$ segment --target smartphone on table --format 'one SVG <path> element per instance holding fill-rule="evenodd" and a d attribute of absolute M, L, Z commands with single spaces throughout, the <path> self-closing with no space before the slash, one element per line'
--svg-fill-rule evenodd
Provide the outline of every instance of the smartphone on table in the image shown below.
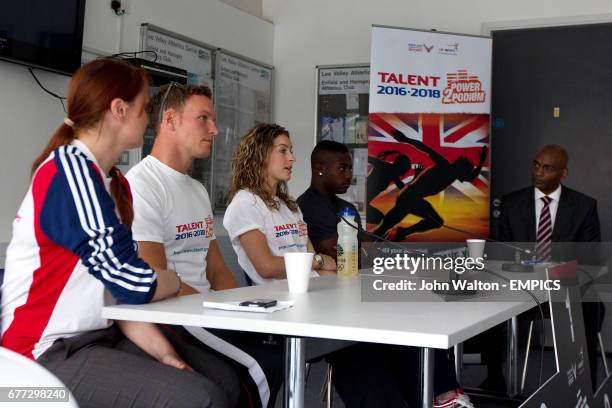
<path fill-rule="evenodd" d="M 277 300 L 269 299 L 252 299 L 250 300 L 244 301 L 239 304 L 241 306 L 256 307 L 267 308 L 272 307 L 277 305 Z"/>

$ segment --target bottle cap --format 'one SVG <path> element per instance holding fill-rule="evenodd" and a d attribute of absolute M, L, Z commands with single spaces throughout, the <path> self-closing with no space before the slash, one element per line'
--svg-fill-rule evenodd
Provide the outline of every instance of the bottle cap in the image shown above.
<path fill-rule="evenodd" d="M 356 215 L 355 211 L 350 207 L 344 207 L 340 214 L 341 217 L 355 217 Z"/>

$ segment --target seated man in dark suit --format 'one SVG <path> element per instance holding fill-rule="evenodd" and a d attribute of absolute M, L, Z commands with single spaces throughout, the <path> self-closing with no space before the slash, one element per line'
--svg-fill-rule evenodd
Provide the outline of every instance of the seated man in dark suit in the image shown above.
<path fill-rule="evenodd" d="M 568 260 L 577 254 L 552 253 L 552 243 L 568 242 L 577 243 L 601 242 L 600 227 L 596 200 L 560 184 L 568 175 L 568 154 L 562 147 L 557 145 L 547 145 L 539 152 L 532 164 L 532 186 L 510 193 L 502 198 L 502 210 L 500 218 L 498 240 L 506 242 L 537 242 L 538 259 Z M 598 263 L 599 259 L 591 259 L 578 260 L 584 263 Z"/>
<path fill-rule="evenodd" d="M 502 208 L 497 239 L 506 242 L 535 242 L 537 260 L 565 261 L 575 259 L 582 264 L 599 264 L 598 244 L 601 240 L 600 227 L 596 200 L 584 194 L 571 189 L 560 184 L 568 175 L 568 155 L 565 149 L 558 145 L 547 145 L 542 148 L 532 162 L 532 186 L 510 193 L 502 198 Z M 604 312 L 603 305 L 599 302 L 582 302 L 589 359 L 593 383 L 596 384 L 597 342 L 597 334 L 601 328 Z M 501 369 L 501 362 L 489 361 L 489 369 Z M 491 378 L 497 374 L 489 372 Z M 574 243 L 560 245 L 554 243 Z M 483 359 L 490 360 L 484 354 Z"/>

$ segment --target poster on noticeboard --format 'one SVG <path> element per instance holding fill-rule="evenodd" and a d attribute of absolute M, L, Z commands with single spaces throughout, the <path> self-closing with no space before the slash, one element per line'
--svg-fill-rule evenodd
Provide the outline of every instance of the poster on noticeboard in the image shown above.
<path fill-rule="evenodd" d="M 487 238 L 489 233 L 489 162 L 492 38 L 373 26 L 372 31 L 369 110 L 368 125 L 367 225 L 369 231 L 394 241 L 409 241 L 448 242 L 463 241 L 470 237 L 456 229 L 463 230 L 472 235 Z"/>
<path fill-rule="evenodd" d="M 365 194 L 367 166 L 367 140 L 368 106 L 370 72 L 368 64 L 352 64 L 350 65 L 317 66 L 317 95 L 316 142 L 327 140 L 335 141 L 346 145 L 353 159 L 353 179 L 347 192 L 339 196 L 354 205 L 365 219 Z"/>

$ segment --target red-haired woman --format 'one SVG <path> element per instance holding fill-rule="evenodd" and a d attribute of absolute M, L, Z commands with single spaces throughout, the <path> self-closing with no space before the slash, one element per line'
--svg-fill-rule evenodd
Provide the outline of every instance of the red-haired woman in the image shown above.
<path fill-rule="evenodd" d="M 7 251 L 1 310 L 2 334 L 1 345 L 37 361 L 59 377 L 69 388 L 81 406 L 174 406 L 219 407 L 234 406 L 238 399 L 239 383 L 231 368 L 215 357 L 174 338 L 164 336 L 156 325 L 143 323 L 111 321 L 101 317 L 101 307 L 119 302 L 141 304 L 175 295 L 182 284 L 177 274 L 168 270 L 154 270 L 139 258 L 130 230 L 133 214 L 128 184 L 114 165 L 123 151 L 140 146 L 147 122 L 148 78 L 143 70 L 118 59 L 99 59 L 85 65 L 76 72 L 69 86 L 67 116 L 42 153 L 34 162 L 31 184 L 13 224 L 13 235 Z"/>

